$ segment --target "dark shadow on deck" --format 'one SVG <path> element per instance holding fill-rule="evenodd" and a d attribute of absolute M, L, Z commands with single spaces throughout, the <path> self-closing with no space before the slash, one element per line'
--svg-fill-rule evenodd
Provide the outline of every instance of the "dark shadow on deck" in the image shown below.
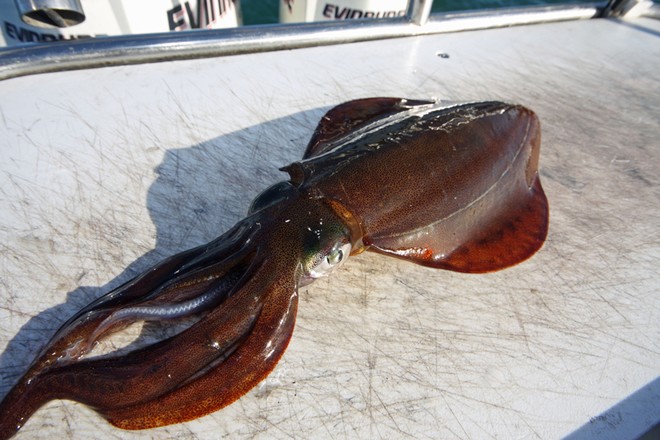
<path fill-rule="evenodd" d="M 251 201 L 258 193 L 277 181 L 288 180 L 288 175 L 277 168 L 301 159 L 314 128 L 326 109 L 319 108 L 268 121 L 185 148 L 167 150 L 156 170 L 158 176 L 149 189 L 145 202 L 156 231 L 156 247 L 135 260 L 105 286 L 81 286 L 69 293 L 61 292 L 63 302 L 30 318 L 10 341 L 0 356 L 0 402 L 25 371 L 60 326 L 85 306 L 170 256 L 213 240 L 244 217 Z M 136 347 L 170 336 L 167 325 L 154 327 L 145 326 L 141 340 L 136 343 Z M 283 139 L 286 145 L 278 145 Z"/>
<path fill-rule="evenodd" d="M 618 403 L 604 412 L 592 418 L 586 423 L 575 431 L 565 437 L 565 440 L 660 440 L 660 376 L 655 379 Z"/>

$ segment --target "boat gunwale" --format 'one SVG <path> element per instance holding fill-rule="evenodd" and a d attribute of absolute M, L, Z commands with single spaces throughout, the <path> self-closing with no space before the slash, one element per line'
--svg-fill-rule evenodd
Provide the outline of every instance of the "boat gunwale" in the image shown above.
<path fill-rule="evenodd" d="M 263 25 L 257 25 L 234 28 L 112 36 L 89 39 L 20 46 L 6 49 L 0 49 L 0 80 L 30 75 L 62 71 L 191 59 L 206 58 L 358 42 L 524 25 L 596 18 L 601 16 L 606 7 L 607 3 L 585 3 L 491 9 L 475 11 L 430 14 L 427 19 L 423 13 L 416 13 L 413 7 L 418 2 L 413 2 L 406 17 L 386 19 Z"/>

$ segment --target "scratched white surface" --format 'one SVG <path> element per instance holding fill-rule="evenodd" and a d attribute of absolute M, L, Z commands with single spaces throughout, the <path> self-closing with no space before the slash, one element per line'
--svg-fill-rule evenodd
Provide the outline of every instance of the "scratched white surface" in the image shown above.
<path fill-rule="evenodd" d="M 467 275 L 429 269 L 381 256 L 363 254 L 350 260 L 341 271 L 302 290 L 297 325 L 289 349 L 271 377 L 232 406 L 196 421 L 142 432 L 117 431 L 87 407 L 70 402 L 54 401 L 37 412 L 16 438 L 152 439 L 285 438 L 572 438 L 634 439 L 660 420 L 660 22 L 640 19 L 632 22 L 596 21 L 553 24 L 222 58 L 52 74 L 0 81 L 0 353 L 0 397 L 5 393 L 60 324 L 84 304 L 166 256 L 212 239 L 242 217 L 252 197 L 269 184 L 286 177 L 276 169 L 300 157 L 318 119 L 328 107 L 350 99 L 372 96 L 432 97 L 456 101 L 497 99 L 522 103 L 538 111 L 543 127 L 541 174 L 551 207 L 550 232 L 545 246 L 530 260 L 509 270 L 486 275 Z"/>

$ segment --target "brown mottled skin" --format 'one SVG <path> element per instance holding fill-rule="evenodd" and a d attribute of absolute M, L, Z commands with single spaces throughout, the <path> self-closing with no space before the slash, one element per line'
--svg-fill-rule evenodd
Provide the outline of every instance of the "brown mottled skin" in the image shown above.
<path fill-rule="evenodd" d="M 540 127 L 536 115 L 525 107 L 494 102 L 485 102 L 441 110 L 417 119 L 413 115 L 410 122 L 384 139 L 382 134 L 372 137 L 366 136 L 343 147 L 352 151 L 364 151 L 337 161 L 340 150 L 336 150 L 332 156 L 321 156 L 286 167 L 295 180 L 304 180 L 303 187 L 315 188 L 318 192 L 338 201 L 357 217 L 364 233 L 363 242 L 372 250 L 411 259 L 421 264 L 470 273 L 496 270 L 519 262 L 534 253 L 543 243 L 547 229 L 547 202 L 539 181 L 537 170 L 540 144 Z M 410 253 L 412 234 L 417 234 L 417 246 L 425 252 Z M 341 106 L 330 111 L 340 112 Z"/>
<path fill-rule="evenodd" d="M 504 268 L 528 258 L 541 247 L 548 229 L 548 205 L 537 174 L 541 131 L 535 113 L 523 107 L 495 102 L 465 104 L 444 108 L 431 102 L 389 98 L 372 98 L 347 102 L 330 110 L 322 119 L 309 144 L 303 160 L 285 167 L 292 180 L 274 185 L 255 200 L 248 217 L 213 242 L 172 257 L 86 307 L 65 323 L 0 405 L 0 439 L 11 437 L 40 406 L 53 399 L 72 399 L 91 406 L 113 424 L 124 429 L 143 429 L 195 419 L 224 407 L 249 391 L 270 373 L 282 355 L 293 332 L 298 302 L 297 288 L 344 261 L 341 244 L 354 255 L 368 249 L 428 266 L 466 272 L 484 272 Z M 199 319 L 180 334 L 126 354 L 86 360 L 85 356 L 99 339 L 138 319 L 165 320 L 193 316 Z M 201 299 L 176 318 L 165 314 L 174 307 Z M 155 317 L 142 316 L 144 309 L 160 313 Z"/>

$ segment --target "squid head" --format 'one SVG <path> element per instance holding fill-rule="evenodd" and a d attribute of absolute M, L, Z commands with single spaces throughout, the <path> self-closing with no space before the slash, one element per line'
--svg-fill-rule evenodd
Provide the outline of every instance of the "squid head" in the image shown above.
<path fill-rule="evenodd" d="M 524 107 L 496 102 L 441 106 L 434 102 L 389 98 L 371 98 L 348 102 L 331 109 L 321 120 L 302 159 L 283 168 L 291 178 L 270 187 L 254 200 L 246 218 L 211 243 L 175 255 L 90 304 L 65 323 L 0 405 L 0 439 L 12 436 L 40 406 L 52 399 L 70 399 L 89 405 L 116 426 L 127 429 L 143 429 L 195 419 L 230 404 L 264 379 L 282 356 L 293 331 L 298 303 L 298 288 L 334 271 L 350 256 L 369 250 L 428 266 L 464 272 L 485 272 L 505 268 L 528 258 L 541 247 L 548 229 L 548 206 L 538 176 L 540 130 L 537 115 Z M 135 321 L 171 322 L 183 319 L 191 321 L 185 330 L 160 342 L 125 353 L 90 358 L 89 353 L 99 340 Z"/>

